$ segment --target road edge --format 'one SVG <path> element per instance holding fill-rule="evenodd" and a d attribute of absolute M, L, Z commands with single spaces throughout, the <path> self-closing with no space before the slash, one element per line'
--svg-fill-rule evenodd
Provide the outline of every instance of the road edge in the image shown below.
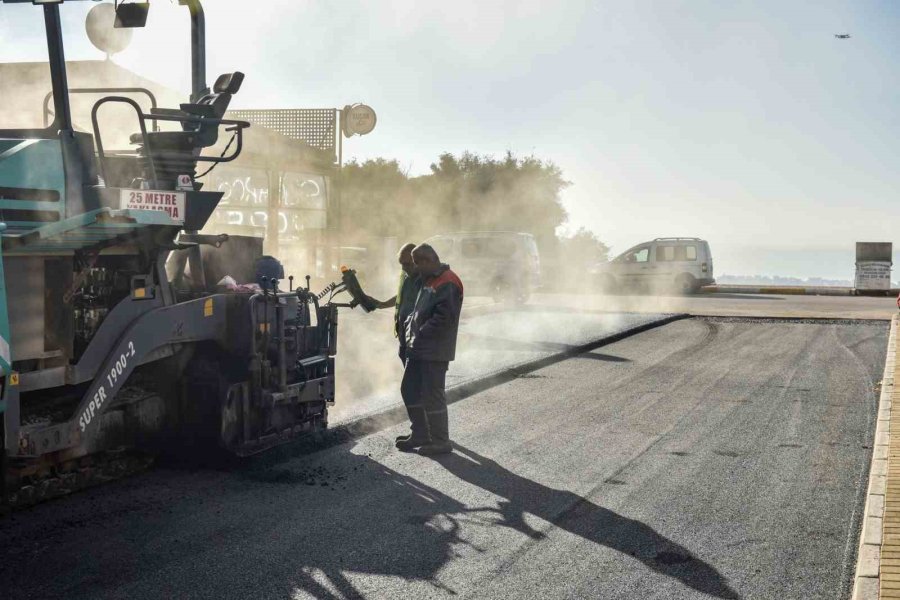
<path fill-rule="evenodd" d="M 896 362 L 898 315 L 891 318 L 891 325 L 880 393 L 872 457 L 870 466 L 865 506 L 860 535 L 852 596 L 852 600 L 875 600 L 879 599 L 881 548 L 883 537 L 883 523 L 890 440 L 890 424 Z"/>
<path fill-rule="evenodd" d="M 703 294 L 727 293 L 734 294 L 758 294 L 830 296 L 860 296 L 883 297 L 895 297 L 900 290 L 894 288 L 882 290 L 870 290 L 845 287 L 815 286 L 762 286 L 727 284 L 715 284 L 701 287 L 699 292 Z"/>

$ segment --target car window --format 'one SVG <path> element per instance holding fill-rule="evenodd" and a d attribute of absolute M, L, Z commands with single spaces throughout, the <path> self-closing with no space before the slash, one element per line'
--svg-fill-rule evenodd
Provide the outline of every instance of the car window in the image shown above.
<path fill-rule="evenodd" d="M 483 245 L 479 239 L 464 239 L 461 243 L 461 254 L 463 258 L 471 258 L 479 256 L 483 253 Z"/>
<path fill-rule="evenodd" d="M 623 257 L 624 262 L 629 263 L 644 263 L 649 261 L 650 246 L 646 246 L 627 253 Z"/>
<path fill-rule="evenodd" d="M 666 262 L 675 260 L 675 246 L 657 246 L 657 261 L 666 261 Z"/>
<path fill-rule="evenodd" d="M 676 246 L 661 246 L 657 247 L 656 261 L 693 261 L 697 260 L 697 250 L 695 245 L 678 245 Z"/>
<path fill-rule="evenodd" d="M 493 255 L 499 258 L 510 258 L 514 256 L 518 253 L 519 246 L 514 239 L 504 238 L 498 238 L 490 241 L 489 247 Z"/>

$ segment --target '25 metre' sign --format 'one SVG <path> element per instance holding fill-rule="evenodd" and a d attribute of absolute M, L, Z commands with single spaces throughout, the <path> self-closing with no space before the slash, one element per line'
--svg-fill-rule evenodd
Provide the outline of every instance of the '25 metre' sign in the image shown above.
<path fill-rule="evenodd" d="M 182 192 L 147 190 L 121 189 L 120 194 L 120 209 L 165 211 L 175 222 L 184 225 L 186 202 L 186 195 Z"/>

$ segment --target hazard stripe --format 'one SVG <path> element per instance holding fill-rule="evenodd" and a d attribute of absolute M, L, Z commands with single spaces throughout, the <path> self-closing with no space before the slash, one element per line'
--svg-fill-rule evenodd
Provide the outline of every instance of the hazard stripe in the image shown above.
<path fill-rule="evenodd" d="M 0 336 L 0 359 L 4 360 L 8 366 L 11 363 L 10 346 L 6 339 Z"/>

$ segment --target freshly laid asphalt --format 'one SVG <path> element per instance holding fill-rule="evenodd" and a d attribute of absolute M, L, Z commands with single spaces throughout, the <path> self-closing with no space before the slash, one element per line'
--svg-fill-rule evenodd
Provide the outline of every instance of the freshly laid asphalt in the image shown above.
<path fill-rule="evenodd" d="M 424 598 L 842 598 L 848 595 L 874 428 L 875 390 L 883 365 L 888 326 L 885 322 L 797 322 L 697 317 L 672 323 L 553 365 L 452 404 L 449 415 L 457 450 L 437 460 L 396 452 L 392 439 L 404 429 L 397 425 L 350 443 L 228 470 L 162 468 L 0 519 L 0 596 L 4 598 Z"/>

